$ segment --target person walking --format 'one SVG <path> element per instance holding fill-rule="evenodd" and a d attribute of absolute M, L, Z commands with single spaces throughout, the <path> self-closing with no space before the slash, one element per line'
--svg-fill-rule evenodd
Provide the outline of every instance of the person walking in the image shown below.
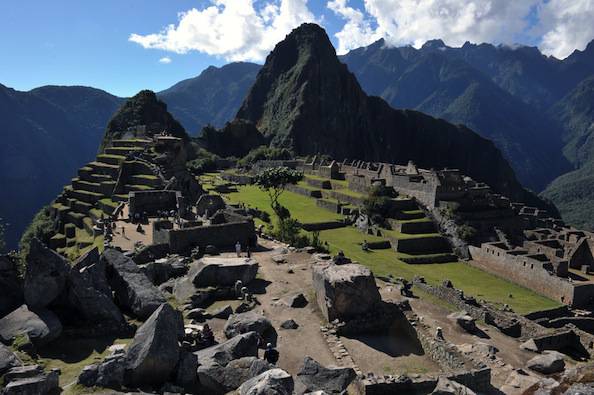
<path fill-rule="evenodd" d="M 238 258 L 241 257 L 241 245 L 239 241 L 238 240 L 235 246 L 236 253 Z"/>
<path fill-rule="evenodd" d="M 279 357 L 279 352 L 273 347 L 271 343 L 267 343 L 265 352 L 264 353 L 264 359 L 271 364 L 275 365 L 278 361 Z"/>

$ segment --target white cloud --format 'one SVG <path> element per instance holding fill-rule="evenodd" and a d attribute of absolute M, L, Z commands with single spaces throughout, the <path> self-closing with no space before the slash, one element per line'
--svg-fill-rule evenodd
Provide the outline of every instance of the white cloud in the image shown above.
<path fill-rule="evenodd" d="M 163 57 L 159 59 L 159 63 L 166 64 L 168 64 L 172 62 L 172 59 L 169 57 Z"/>
<path fill-rule="evenodd" d="M 305 22 L 315 22 L 316 18 L 307 7 L 307 0 L 290 0 L 270 1 L 257 10 L 253 0 L 212 0 L 212 5 L 201 10 L 195 8 L 179 14 L 177 25 L 171 24 L 158 33 L 143 35 L 131 33 L 129 40 L 139 44 L 145 48 L 156 48 L 182 54 L 192 51 L 196 51 L 216 56 L 221 56 L 230 61 L 246 60 L 259 61 L 263 60 L 277 42 L 281 41 L 292 29 Z"/>
<path fill-rule="evenodd" d="M 552 55 L 558 58 L 564 58 L 571 54 L 575 49 L 583 50 L 586 46 L 594 37 L 594 0 L 551 0 L 539 6 L 539 17 L 540 23 L 535 29 L 544 35 L 542 37 L 541 49 L 545 54 Z"/>
<path fill-rule="evenodd" d="M 364 15 L 362 11 L 347 6 L 347 0 L 332 0 L 327 3 L 327 7 L 346 21 L 342 29 L 334 35 L 338 41 L 338 54 L 344 54 L 350 50 L 367 45 L 382 37 L 371 26 L 369 19 Z"/>

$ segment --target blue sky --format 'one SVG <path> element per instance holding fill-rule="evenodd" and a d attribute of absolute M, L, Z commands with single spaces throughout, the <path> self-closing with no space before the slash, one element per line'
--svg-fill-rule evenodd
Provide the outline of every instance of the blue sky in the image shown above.
<path fill-rule="evenodd" d="M 275 42 L 303 21 L 316 21 L 326 29 L 333 43 L 340 53 L 372 42 L 383 36 L 392 45 L 420 45 L 429 38 L 442 38 L 448 45 L 457 46 L 466 41 L 538 45 L 544 53 L 562 58 L 576 49 L 582 49 L 594 36 L 594 2 L 587 0 L 476 0 L 470 3 L 462 0 L 186 0 L 113 0 L 91 1 L 69 0 L 3 0 L 0 4 L 0 83 L 23 91 L 46 84 L 95 86 L 121 96 L 129 96 L 142 89 L 162 90 L 183 79 L 195 76 L 209 65 L 219 66 L 233 60 L 262 61 Z"/>

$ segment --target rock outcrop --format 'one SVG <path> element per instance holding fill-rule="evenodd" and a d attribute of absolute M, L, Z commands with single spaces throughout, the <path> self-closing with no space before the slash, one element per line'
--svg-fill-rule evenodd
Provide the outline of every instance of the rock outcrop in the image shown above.
<path fill-rule="evenodd" d="M 179 349 L 178 340 L 184 336 L 183 319 L 180 312 L 173 309 L 169 304 L 164 303 L 155 311 L 137 331 L 126 352 L 126 382 L 133 387 L 150 384 L 161 384 L 166 382 L 178 363 L 179 357 Z"/>
<path fill-rule="evenodd" d="M 243 284 L 247 284 L 256 278 L 259 266 L 255 260 L 248 258 L 233 258 L 205 257 L 192 264 L 188 273 L 188 277 L 196 287 L 221 286 L 233 286 L 239 279 Z"/>
<path fill-rule="evenodd" d="M 71 304 L 90 322 L 116 327 L 120 327 L 125 324 L 125 320 L 119 309 L 112 300 L 112 292 L 106 278 L 106 270 L 105 261 L 101 260 L 97 249 L 95 248 L 77 260 L 70 272 L 68 281 L 69 287 L 68 297 Z"/>
<path fill-rule="evenodd" d="M 356 377 L 355 371 L 351 368 L 341 368 L 323 367 L 316 361 L 309 357 L 305 357 L 303 365 L 297 375 L 295 382 L 295 394 L 302 394 L 317 391 L 324 391 L 329 394 L 340 394 L 344 392 Z"/>
<path fill-rule="evenodd" d="M 24 298 L 28 306 L 38 308 L 45 307 L 54 301 L 64 290 L 70 269 L 70 266 L 67 260 L 35 238 L 31 240 L 29 252 L 26 258 L 26 268 L 24 282 Z"/>
<path fill-rule="evenodd" d="M 292 376 L 284 370 L 278 368 L 274 368 L 248 380 L 239 387 L 239 395 L 290 395 L 293 393 L 294 383 Z"/>
<path fill-rule="evenodd" d="M 565 366 L 564 355 L 556 351 L 545 351 L 542 355 L 538 355 L 531 359 L 527 363 L 527 367 L 532 370 L 536 371 L 543 374 L 550 374 L 559 372 L 563 370 Z"/>
<path fill-rule="evenodd" d="M 101 257 L 107 267 L 108 281 L 115 295 L 116 301 L 121 307 L 129 310 L 140 319 L 146 319 L 160 306 L 166 302 L 160 291 L 153 285 L 142 271 L 131 259 L 115 249 L 106 249 Z"/>
<path fill-rule="evenodd" d="M 435 388 L 432 393 L 432 395 L 457 395 L 461 394 L 470 395 L 475 395 L 475 392 L 463 385 L 443 377 L 440 377 Z"/>
<path fill-rule="evenodd" d="M 251 332 L 255 332 L 262 336 L 269 332 L 274 330 L 273 326 L 269 319 L 264 316 L 253 311 L 250 311 L 238 314 L 234 314 L 230 316 L 224 328 L 224 332 L 227 338 L 231 338 L 240 334 Z"/>
<path fill-rule="evenodd" d="M 59 370 L 52 370 L 49 372 L 44 372 L 42 368 L 38 365 L 29 365 L 31 366 L 15 367 L 4 375 L 5 387 L 2 393 L 4 395 L 46 395 L 59 393 Z"/>
<path fill-rule="evenodd" d="M 0 337 L 5 344 L 18 336 L 25 335 L 36 345 L 41 345 L 49 343 L 59 337 L 62 332 L 62 326 L 57 316 L 49 310 L 43 309 L 38 309 L 34 312 L 30 310 L 25 304 L 21 306 L 0 320 Z"/>
<path fill-rule="evenodd" d="M 0 342 L 0 377 L 7 371 L 12 368 L 19 366 L 22 364 L 16 355 L 7 347 Z"/>
<path fill-rule="evenodd" d="M 374 309 L 382 301 L 372 272 L 367 268 L 358 264 L 335 265 L 331 264 L 319 264 L 314 267 L 312 272 L 314 288 L 318 305 L 322 313 L 328 321 L 338 320 L 347 320 Z"/>

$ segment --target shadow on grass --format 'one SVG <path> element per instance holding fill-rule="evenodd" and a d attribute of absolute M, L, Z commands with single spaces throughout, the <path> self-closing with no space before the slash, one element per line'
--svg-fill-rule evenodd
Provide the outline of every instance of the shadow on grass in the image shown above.
<path fill-rule="evenodd" d="M 52 359 L 57 359 L 70 364 L 79 362 L 85 360 L 94 353 L 100 354 L 113 344 L 117 337 L 113 336 L 104 336 L 96 338 L 88 339 L 75 338 L 63 335 L 50 344 L 40 348 L 36 351 L 41 358 Z"/>

